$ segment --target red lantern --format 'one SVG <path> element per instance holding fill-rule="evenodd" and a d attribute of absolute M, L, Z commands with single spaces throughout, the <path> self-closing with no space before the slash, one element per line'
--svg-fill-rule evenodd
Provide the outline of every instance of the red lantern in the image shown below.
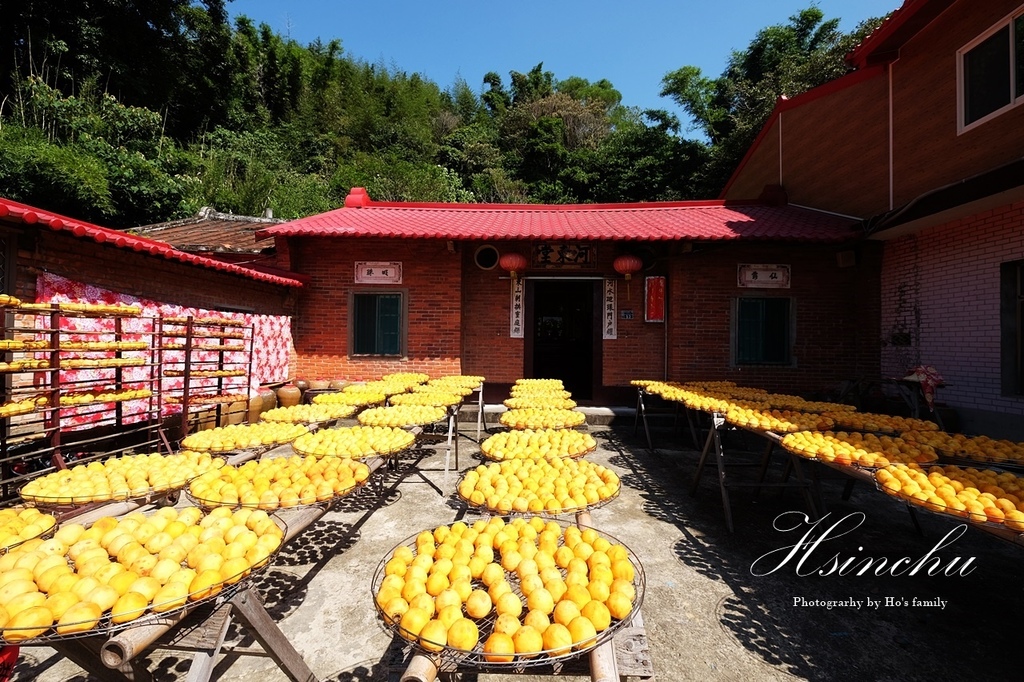
<path fill-rule="evenodd" d="M 512 279 L 515 280 L 518 272 L 524 271 L 528 264 L 526 257 L 519 253 L 511 252 L 501 256 L 498 264 L 504 270 L 509 272 Z"/>
<path fill-rule="evenodd" d="M 632 274 L 641 270 L 643 266 L 643 262 L 638 256 L 628 254 L 617 257 L 613 263 L 613 268 L 620 274 L 624 274 L 626 281 L 630 280 Z"/>
<path fill-rule="evenodd" d="M 618 256 L 613 262 L 613 268 L 620 274 L 622 274 L 627 282 L 627 296 L 630 296 L 629 286 L 629 282 L 633 273 L 639 272 L 643 267 L 643 261 L 639 257 L 629 254 Z"/>

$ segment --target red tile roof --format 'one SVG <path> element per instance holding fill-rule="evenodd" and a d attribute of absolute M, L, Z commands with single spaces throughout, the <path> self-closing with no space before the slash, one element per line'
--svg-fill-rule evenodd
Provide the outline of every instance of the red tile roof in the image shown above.
<path fill-rule="evenodd" d="M 274 247 L 273 239 L 257 240 L 254 235 L 257 230 L 284 222 L 283 220 L 263 217 L 253 217 L 217 212 L 205 207 L 197 215 L 182 219 L 132 228 L 133 233 L 163 241 L 181 250 L 193 253 L 228 253 L 255 254 Z"/>
<path fill-rule="evenodd" d="M 255 280 L 283 286 L 301 287 L 303 283 L 291 278 L 272 275 L 216 260 L 180 251 L 166 243 L 87 223 L 49 212 L 6 199 L 0 197 L 0 221 L 19 223 L 27 225 L 42 225 L 56 231 L 66 232 L 76 237 L 120 248 L 210 269 L 221 271 Z"/>
<path fill-rule="evenodd" d="M 855 238 L 852 219 L 792 206 L 769 206 L 752 202 L 708 201 L 572 205 L 499 204 L 461 204 L 372 202 L 362 188 L 353 188 L 343 208 L 266 228 L 255 233 L 258 239 L 270 236 L 421 238 L 472 240 L 496 239 L 609 240 L 640 241 L 757 239 L 764 240 L 839 241 Z"/>

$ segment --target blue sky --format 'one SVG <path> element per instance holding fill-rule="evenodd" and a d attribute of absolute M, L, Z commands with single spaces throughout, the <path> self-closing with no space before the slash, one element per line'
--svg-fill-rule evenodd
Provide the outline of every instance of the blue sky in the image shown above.
<path fill-rule="evenodd" d="M 605 77 L 622 93 L 624 105 L 668 110 L 686 118 L 669 98 L 659 97 L 663 75 L 684 65 L 697 65 L 708 76 L 720 75 L 732 50 L 746 47 L 761 27 L 786 23 L 789 16 L 814 3 L 830 18 L 840 18 L 842 31 L 852 30 L 861 20 L 897 9 L 902 0 L 722 0 L 649 1 L 632 3 L 601 0 L 520 0 L 516 2 L 453 0 L 430 1 L 384 0 L 356 3 L 321 0 L 234 0 L 227 6 L 232 16 L 244 15 L 302 43 L 339 38 L 346 55 L 411 73 L 416 71 L 445 89 L 461 76 L 475 91 L 481 92 L 483 75 L 491 70 L 500 74 L 507 86 L 509 71 L 526 72 L 540 62 L 560 80 L 575 75 L 594 81 Z"/>

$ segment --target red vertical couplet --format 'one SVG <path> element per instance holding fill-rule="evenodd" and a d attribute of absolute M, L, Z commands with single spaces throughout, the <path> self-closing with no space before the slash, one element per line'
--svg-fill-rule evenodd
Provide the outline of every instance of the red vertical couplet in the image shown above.
<path fill-rule="evenodd" d="M 665 276 L 650 276 L 645 278 L 645 318 L 647 322 L 665 322 L 665 302 L 666 280 Z"/>

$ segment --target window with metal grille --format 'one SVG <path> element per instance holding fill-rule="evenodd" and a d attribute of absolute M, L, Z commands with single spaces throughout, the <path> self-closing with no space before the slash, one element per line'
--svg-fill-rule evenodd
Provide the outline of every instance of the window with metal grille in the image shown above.
<path fill-rule="evenodd" d="M 736 299 L 734 327 L 735 335 L 735 364 L 791 364 L 791 299 L 779 297 L 763 298 L 749 298 L 745 297 Z"/>
<path fill-rule="evenodd" d="M 398 292 L 374 293 L 353 293 L 352 310 L 352 353 L 358 355 L 403 355 L 405 325 L 404 321 L 403 294 Z"/>

